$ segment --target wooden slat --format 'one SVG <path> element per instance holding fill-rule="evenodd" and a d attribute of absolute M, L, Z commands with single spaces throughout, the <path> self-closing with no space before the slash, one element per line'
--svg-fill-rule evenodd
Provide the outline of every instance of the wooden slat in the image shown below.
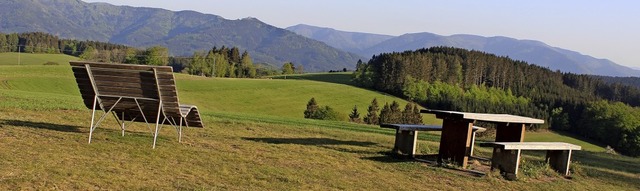
<path fill-rule="evenodd" d="M 389 128 L 406 131 L 442 131 L 442 126 L 438 125 L 425 125 L 405 124 L 381 124 L 380 127 L 385 128 Z M 473 131 L 476 132 L 482 132 L 486 131 L 486 128 L 481 127 L 477 126 L 473 126 Z"/>
<path fill-rule="evenodd" d="M 581 150 L 581 146 L 568 143 L 560 142 L 490 142 L 481 144 L 483 146 L 493 147 L 497 147 L 501 148 L 505 150 Z"/>
<path fill-rule="evenodd" d="M 489 122 L 506 123 L 513 123 L 534 124 L 543 124 L 544 120 L 527 117 L 505 114 L 498 114 L 478 113 L 474 113 L 453 111 L 435 110 L 427 109 L 423 109 L 420 113 L 429 113 L 436 114 L 437 117 L 442 118 L 453 118 L 469 120 L 473 120 Z"/>
<path fill-rule="evenodd" d="M 149 84 L 155 84 L 155 79 L 153 78 L 149 78 L 129 77 L 122 77 L 116 78 L 112 76 L 103 76 L 97 75 L 99 76 L 94 76 L 94 79 L 97 81 L 118 82 L 142 83 Z M 166 85 L 174 84 L 173 79 L 159 79 L 160 83 L 163 85 L 168 84 Z"/>
<path fill-rule="evenodd" d="M 122 78 L 130 77 L 131 78 L 138 78 L 143 77 L 151 79 L 155 79 L 155 76 L 152 71 L 141 71 L 119 70 L 104 70 L 96 69 L 92 68 L 92 73 L 94 76 L 104 76 Z M 76 76 L 76 77 L 80 77 L 84 76 L 88 78 L 88 74 L 86 70 L 86 68 L 72 68 L 72 70 Z M 168 73 L 160 72 L 162 73 L 158 73 L 159 80 L 160 79 L 174 79 L 173 77 L 173 73 Z"/>
<path fill-rule="evenodd" d="M 148 72 L 146 71 L 142 72 L 138 71 L 116 70 L 105 70 L 93 69 L 92 67 L 92 71 L 91 71 L 94 76 L 102 76 L 123 77 L 141 77 L 155 79 L 153 72 Z M 170 73 L 158 73 L 158 79 L 172 79 L 174 74 Z"/>
<path fill-rule="evenodd" d="M 167 116 L 179 120 L 183 114 L 188 114 L 185 119 L 187 123 L 191 127 L 203 127 L 199 112 L 195 106 L 191 106 L 187 107 L 179 105 L 176 84 L 173 73 L 172 68 L 168 66 L 156 66 L 100 63 L 92 62 L 75 61 L 70 63 L 84 102 L 86 107 L 91 108 L 93 103 L 94 95 L 93 85 L 90 79 L 85 65 L 89 65 L 98 92 L 100 93 L 101 103 L 108 108 L 114 105 L 118 98 L 116 97 L 105 97 L 105 95 L 124 97 L 154 98 L 158 98 L 158 88 L 162 96 L 159 99 L 163 100 L 163 109 Z M 139 109 L 134 100 L 127 98 L 123 98 L 114 109 L 119 114 L 118 118 L 132 120 L 135 116 L 140 115 Z M 158 110 L 159 101 L 138 100 L 149 122 L 155 122 Z M 137 117 L 135 121 L 143 122 L 143 117 Z M 158 77 L 157 82 L 160 86 L 156 86 L 156 76 Z M 152 73 L 155 67 L 157 74 Z M 124 118 L 120 115 L 125 114 Z M 162 116 L 160 120 L 165 119 Z"/>
<path fill-rule="evenodd" d="M 84 67 L 85 63 L 91 65 L 91 67 L 102 68 L 120 69 L 141 70 L 153 70 L 150 68 L 155 68 L 159 71 L 166 72 L 172 72 L 172 67 L 168 66 L 155 66 L 145 65 L 123 64 L 119 64 L 101 63 L 97 62 L 77 61 L 69 61 L 72 66 Z"/>

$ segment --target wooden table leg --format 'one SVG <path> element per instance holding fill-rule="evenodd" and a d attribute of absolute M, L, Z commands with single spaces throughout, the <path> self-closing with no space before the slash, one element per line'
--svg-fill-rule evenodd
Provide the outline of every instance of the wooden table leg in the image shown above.
<path fill-rule="evenodd" d="M 412 131 L 396 130 L 396 137 L 393 152 L 402 155 L 407 155 L 412 158 L 414 157 L 416 148 L 418 131 Z"/>
<path fill-rule="evenodd" d="M 517 123 L 499 123 L 497 124 L 496 133 L 496 142 L 523 142 L 524 138 L 525 128 L 525 124 Z"/>
<path fill-rule="evenodd" d="M 438 162 L 441 163 L 445 160 L 451 160 L 456 164 L 461 166 L 462 168 L 466 168 L 470 152 L 471 144 L 472 130 L 473 124 L 471 121 L 467 120 L 443 119 L 443 130 L 441 136 L 439 154 L 438 158 Z"/>
<path fill-rule="evenodd" d="M 503 173 L 508 180 L 516 180 L 519 164 L 521 154 L 521 150 L 504 150 L 500 148 L 494 148 L 492 156 L 491 170 L 498 169 Z"/>
<path fill-rule="evenodd" d="M 570 174 L 569 169 L 572 150 L 549 150 L 551 151 L 547 151 L 546 160 L 552 168 L 561 173 L 565 176 L 569 176 Z"/>

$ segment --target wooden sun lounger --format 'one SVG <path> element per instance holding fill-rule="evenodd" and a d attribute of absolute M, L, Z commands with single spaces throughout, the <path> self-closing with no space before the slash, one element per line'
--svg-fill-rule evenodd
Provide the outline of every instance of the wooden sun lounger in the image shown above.
<path fill-rule="evenodd" d="M 157 66 L 101 63 L 95 62 L 72 61 L 70 63 L 84 102 L 85 106 L 92 110 L 92 115 L 89 139 L 90 144 L 92 134 L 96 127 L 111 113 L 121 126 L 123 137 L 125 129 L 125 121 L 145 122 L 149 126 L 150 122 L 155 124 L 153 148 L 155 148 L 158 132 L 162 124 L 169 124 L 175 127 L 178 131 L 180 142 L 182 133 L 182 125 L 189 127 L 204 127 L 196 106 L 179 104 L 173 72 L 171 66 Z M 96 121 L 95 110 L 101 110 L 105 113 Z"/>

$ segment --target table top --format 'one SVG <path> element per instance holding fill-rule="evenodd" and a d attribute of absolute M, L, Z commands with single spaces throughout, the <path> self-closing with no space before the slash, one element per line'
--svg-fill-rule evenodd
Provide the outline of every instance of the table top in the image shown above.
<path fill-rule="evenodd" d="M 512 123 L 535 124 L 543 124 L 545 120 L 533 118 L 514 115 L 506 114 L 499 114 L 477 113 L 463 112 L 455 111 L 437 110 L 427 109 L 423 109 L 420 113 L 429 113 L 449 117 L 463 119 L 481 121 L 487 122 L 504 123 Z"/>

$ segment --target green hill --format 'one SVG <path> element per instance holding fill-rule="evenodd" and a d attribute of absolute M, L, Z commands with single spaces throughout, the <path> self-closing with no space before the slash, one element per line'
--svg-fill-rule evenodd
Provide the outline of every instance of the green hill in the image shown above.
<path fill-rule="evenodd" d="M 385 101 L 397 100 L 392 97 L 342 84 L 301 79 L 295 80 L 263 79 L 259 80 L 239 79 L 215 79 L 177 75 L 180 101 L 197 105 L 202 110 L 205 129 L 185 129 L 182 143 L 178 143 L 175 131 L 171 128 L 163 128 L 159 136 L 157 148 L 151 150 L 152 136 L 146 125 L 138 123 L 131 125 L 124 137 L 120 135 L 118 125 L 109 119 L 95 131 L 92 143 L 87 145 L 88 128 L 91 116 L 90 111 L 84 108 L 69 66 L 0 66 L 0 141 L 0 165 L 0 190 L 30 189 L 51 189 L 72 190 L 103 189 L 167 190 L 188 189 L 219 190 L 248 190 L 257 188 L 267 190 L 512 190 L 640 190 L 640 159 L 597 152 L 603 148 L 550 132 L 528 133 L 527 139 L 538 138 L 553 141 L 574 141 L 587 150 L 574 153 L 573 179 L 564 179 L 541 164 L 544 153 L 527 153 L 522 164 L 522 178 L 517 181 L 505 181 L 496 172 L 480 177 L 411 160 L 398 159 L 387 154 L 393 145 L 394 131 L 373 126 L 343 122 L 302 119 L 303 108 L 310 97 L 315 97 L 321 105 L 329 105 L 346 114 L 357 103 L 363 112 L 373 96 Z M 439 137 L 435 134 L 421 133 L 417 152 L 425 154 L 437 153 Z M 479 147 L 475 152 L 477 156 L 488 157 L 492 151 Z"/>
<path fill-rule="evenodd" d="M 19 53 L 0 53 L 0 65 L 43 65 L 47 63 L 51 64 L 68 65 L 68 61 L 79 60 L 79 58 L 62 54 L 41 54 Z"/>
<path fill-rule="evenodd" d="M 306 71 L 325 71 L 346 68 L 353 68 L 358 60 L 363 58 L 355 54 L 346 52 L 329 46 L 323 43 L 265 23 L 255 18 L 247 18 L 235 20 L 229 20 L 216 15 L 199 13 L 194 11 L 171 11 L 163 9 L 125 6 L 117 6 L 104 3 L 88 3 L 77 0 L 42 0 L 30 1 L 7 0 L 0 2 L 0 32 L 7 33 L 20 32 L 45 32 L 64 38 L 109 42 L 136 47 L 149 47 L 158 45 L 167 47 L 173 56 L 190 56 L 197 51 L 205 51 L 215 47 L 236 47 L 249 52 L 256 63 L 266 63 L 279 66 L 286 62 L 292 62 L 298 65 L 303 65 Z M 18 16 L 24 13 L 34 13 L 27 16 Z"/>

